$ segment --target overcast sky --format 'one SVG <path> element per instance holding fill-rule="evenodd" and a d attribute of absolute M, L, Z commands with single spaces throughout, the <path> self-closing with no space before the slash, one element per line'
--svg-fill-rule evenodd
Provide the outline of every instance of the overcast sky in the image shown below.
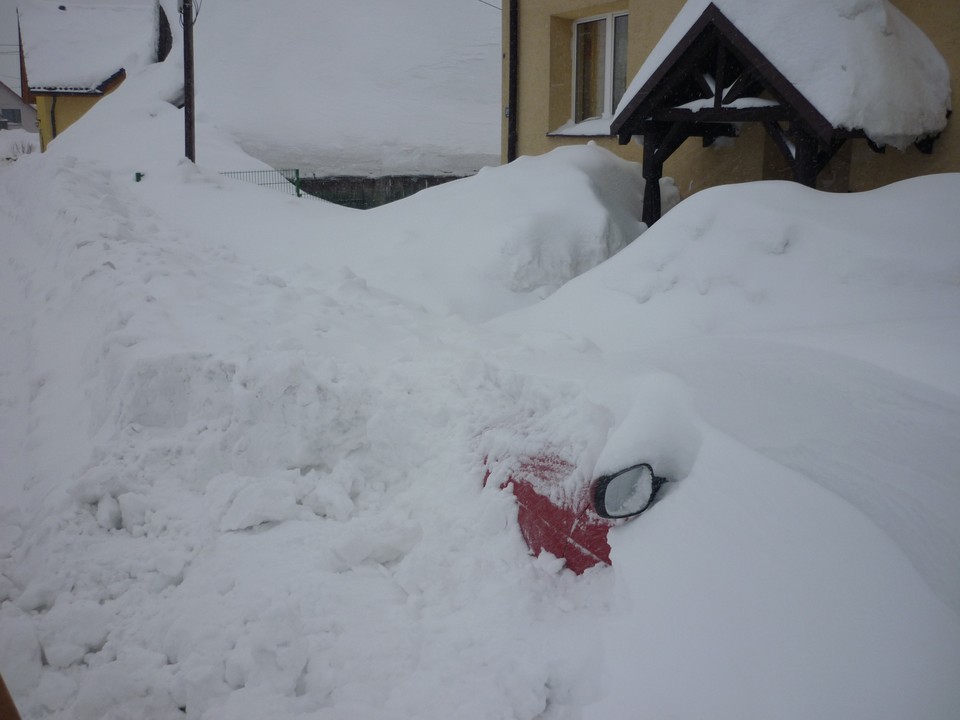
<path fill-rule="evenodd" d="M 17 51 L 18 38 L 17 33 L 16 10 L 16 0 L 0 0 L 0 81 L 19 93 L 19 65 Z"/>

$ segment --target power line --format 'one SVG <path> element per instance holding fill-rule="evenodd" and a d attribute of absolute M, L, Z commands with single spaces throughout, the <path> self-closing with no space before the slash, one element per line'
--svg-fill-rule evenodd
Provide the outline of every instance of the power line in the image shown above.
<path fill-rule="evenodd" d="M 499 11 L 502 11 L 502 8 L 495 5 L 485 0 L 477 0 L 477 1 L 489 6 Z"/>

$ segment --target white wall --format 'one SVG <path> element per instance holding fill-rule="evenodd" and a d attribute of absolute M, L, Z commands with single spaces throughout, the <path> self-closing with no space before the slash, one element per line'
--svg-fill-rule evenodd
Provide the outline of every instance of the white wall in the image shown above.
<path fill-rule="evenodd" d="M 18 94 L 1 82 L 0 83 L 0 110 L 9 109 L 17 109 L 21 110 L 21 125 L 10 124 L 9 129 L 20 128 L 33 132 L 38 132 L 36 110 L 31 106 L 23 102 Z"/>

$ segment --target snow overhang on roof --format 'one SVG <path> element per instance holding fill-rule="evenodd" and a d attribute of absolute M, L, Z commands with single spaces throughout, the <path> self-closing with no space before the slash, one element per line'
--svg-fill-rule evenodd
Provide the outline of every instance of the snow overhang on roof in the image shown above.
<path fill-rule="evenodd" d="M 887 0 L 782 0 L 761 3 L 751 0 L 688 0 L 631 82 L 614 116 L 613 131 L 617 132 L 655 84 L 674 52 L 709 9 L 719 12 L 762 54 L 812 109 L 834 129 L 863 134 L 876 144 L 902 148 L 920 139 L 936 136 L 944 129 L 951 106 L 950 75 L 947 63 L 923 32 Z"/>
<path fill-rule="evenodd" d="M 159 7 L 155 0 L 136 0 L 89 2 L 82 4 L 71 3 L 67 0 L 29 0 L 19 3 L 18 9 L 28 83 L 31 91 L 38 93 L 99 94 L 123 73 L 128 74 L 156 61 Z"/>

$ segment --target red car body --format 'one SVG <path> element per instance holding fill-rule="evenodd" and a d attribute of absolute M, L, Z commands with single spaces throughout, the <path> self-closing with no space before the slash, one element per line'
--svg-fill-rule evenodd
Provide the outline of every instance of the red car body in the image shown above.
<path fill-rule="evenodd" d="M 610 564 L 610 547 L 607 541 L 608 530 L 619 523 L 615 520 L 602 518 L 593 509 L 590 486 L 585 486 L 570 495 L 564 491 L 566 481 L 575 469 L 571 463 L 557 455 L 541 454 L 521 461 L 501 484 L 501 488 L 511 487 L 518 504 L 518 521 L 522 535 L 532 552 L 537 555 L 545 551 L 565 560 L 567 567 L 578 574 L 600 563 Z M 488 461 L 484 485 L 491 475 L 491 467 Z"/>

